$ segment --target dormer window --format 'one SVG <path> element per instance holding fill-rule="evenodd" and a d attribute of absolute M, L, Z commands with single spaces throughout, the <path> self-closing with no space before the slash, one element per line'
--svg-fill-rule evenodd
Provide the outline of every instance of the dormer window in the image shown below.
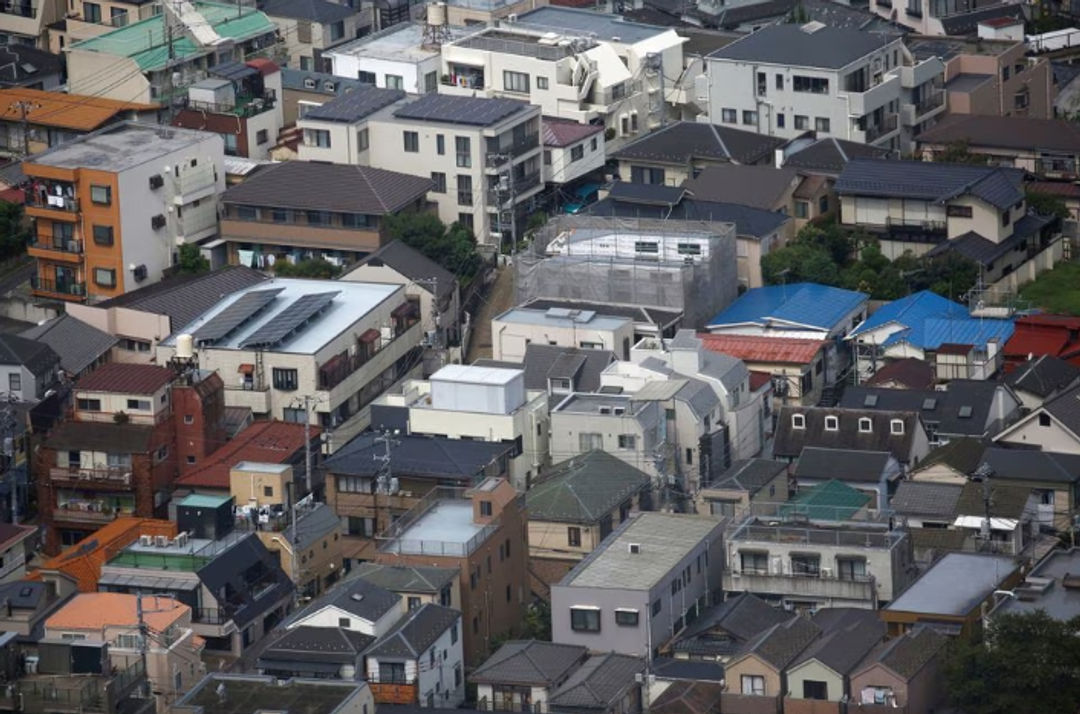
<path fill-rule="evenodd" d="M 838 431 L 839 425 L 839 421 L 838 417 L 834 416 L 826 416 L 824 421 L 825 431 Z"/>
<path fill-rule="evenodd" d="M 903 420 L 898 419 L 894 419 L 890 421 L 890 433 L 893 435 L 902 435 L 905 433 L 905 429 Z"/>
<path fill-rule="evenodd" d="M 872 419 L 867 417 L 863 417 L 859 419 L 858 425 L 858 429 L 860 433 L 868 433 L 872 432 Z"/>
<path fill-rule="evenodd" d="M 801 414 L 793 414 L 792 417 L 792 428 L 797 429 L 805 429 L 805 416 Z"/>

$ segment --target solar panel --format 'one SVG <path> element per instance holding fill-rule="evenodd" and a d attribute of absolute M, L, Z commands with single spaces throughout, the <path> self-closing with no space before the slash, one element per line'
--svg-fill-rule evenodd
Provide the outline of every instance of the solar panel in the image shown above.
<path fill-rule="evenodd" d="M 194 340 L 199 343 L 212 342 L 222 339 L 234 331 L 266 307 L 284 288 L 265 289 L 246 293 L 200 327 L 193 334 Z"/>
<path fill-rule="evenodd" d="M 936 408 L 937 400 L 934 398 L 925 398 L 922 404 L 922 410 L 933 410 Z"/>
<path fill-rule="evenodd" d="M 272 321 L 264 325 L 240 343 L 241 348 L 256 346 L 270 346 L 278 343 L 300 329 L 321 311 L 327 307 L 339 291 L 306 295 L 299 298 L 274 317 Z"/>
<path fill-rule="evenodd" d="M 516 100 L 495 98 L 479 98 L 437 94 L 431 93 L 396 110 L 393 114 L 399 118 L 454 123 L 481 126 L 489 126 L 523 109 L 527 104 Z"/>
<path fill-rule="evenodd" d="M 959 418 L 970 418 L 973 413 L 973 407 L 965 405 L 960 407 L 958 414 Z"/>
<path fill-rule="evenodd" d="M 873 407 L 877 405 L 878 399 L 878 395 L 874 394 L 867 394 L 864 399 L 864 407 Z"/>

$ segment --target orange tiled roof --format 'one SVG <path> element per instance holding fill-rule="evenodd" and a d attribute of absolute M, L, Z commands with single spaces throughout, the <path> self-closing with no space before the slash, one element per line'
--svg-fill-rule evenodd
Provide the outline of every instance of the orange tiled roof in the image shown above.
<path fill-rule="evenodd" d="M 119 551 L 137 540 L 140 535 L 163 535 L 173 538 L 177 533 L 176 523 L 166 520 L 131 517 L 121 517 L 106 525 L 78 543 L 43 563 L 40 569 L 32 575 L 32 579 L 39 580 L 41 571 L 54 571 L 62 573 L 76 581 L 80 592 L 96 592 L 102 566 Z"/>
<path fill-rule="evenodd" d="M 207 488 L 228 490 L 230 470 L 238 463 L 246 461 L 283 464 L 304 447 L 304 428 L 302 424 L 278 421 L 255 422 L 212 454 L 202 467 L 180 477 L 176 482 L 177 486 Z M 317 438 L 320 429 L 312 425 L 311 430 L 312 439 Z"/>
<path fill-rule="evenodd" d="M 94 630 L 99 631 L 108 626 L 138 625 L 137 598 L 134 594 L 103 592 L 80 593 L 45 621 L 46 629 L 69 630 Z M 156 598 L 144 597 L 144 621 L 152 629 L 160 632 L 166 630 L 190 610 L 189 606 L 170 598 Z"/>
<path fill-rule="evenodd" d="M 0 89 L 0 119 L 7 121 L 22 121 L 18 102 L 29 102 L 32 108 L 26 113 L 29 124 L 85 131 L 92 131 L 103 126 L 119 113 L 129 111 L 149 112 L 158 109 L 157 105 L 128 102 L 82 95 L 75 95 L 58 92 L 21 88 Z"/>

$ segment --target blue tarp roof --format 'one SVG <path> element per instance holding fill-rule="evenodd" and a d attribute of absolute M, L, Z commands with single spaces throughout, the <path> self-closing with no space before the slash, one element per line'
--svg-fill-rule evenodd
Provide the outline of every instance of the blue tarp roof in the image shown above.
<path fill-rule="evenodd" d="M 749 290 L 725 310 L 715 316 L 708 325 L 713 326 L 752 323 L 761 324 L 778 321 L 830 330 L 868 299 L 864 293 L 812 283 L 794 283 L 787 285 L 761 287 Z"/>
<path fill-rule="evenodd" d="M 883 306 L 853 331 L 852 336 L 866 332 L 891 323 L 907 328 L 894 333 L 885 340 L 884 345 L 906 342 L 923 349 L 935 349 L 947 343 L 983 346 L 989 339 L 996 338 L 1004 342 L 1013 334 L 1014 326 L 1011 320 L 972 317 L 964 306 L 930 291 L 921 291 Z"/>

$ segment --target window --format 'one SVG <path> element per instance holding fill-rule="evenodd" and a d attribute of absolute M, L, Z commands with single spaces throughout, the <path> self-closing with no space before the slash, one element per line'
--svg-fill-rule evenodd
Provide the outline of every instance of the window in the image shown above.
<path fill-rule="evenodd" d="M 91 185 L 91 201 L 96 204 L 107 205 L 111 204 L 111 186 L 95 185 Z"/>
<path fill-rule="evenodd" d="M 666 178 L 665 170 L 661 168 L 655 168 L 639 166 L 631 166 L 631 183 L 638 183 L 658 185 L 664 185 Z"/>
<path fill-rule="evenodd" d="M 745 695 L 765 696 L 765 681 L 764 676 L 756 675 L 741 675 L 741 693 Z"/>
<path fill-rule="evenodd" d="M 795 213 L 795 217 L 803 219 L 808 218 L 809 214 L 809 205 L 807 201 L 797 200 L 794 205 Z"/>
<path fill-rule="evenodd" d="M 827 195 L 819 197 L 819 214 L 824 214 L 828 213 L 829 209 L 829 200 Z"/>
<path fill-rule="evenodd" d="M 600 610 L 593 608 L 571 608 L 571 629 L 575 631 L 584 632 L 600 632 Z"/>
<path fill-rule="evenodd" d="M 457 167 L 462 168 L 471 168 L 471 138 L 458 136 L 455 139 L 456 163 Z"/>
<path fill-rule="evenodd" d="M 637 626 L 639 622 L 639 614 L 637 610 L 623 609 L 615 609 L 615 619 L 616 625 L 623 626 Z"/>
<path fill-rule="evenodd" d="M 1051 418 L 1049 414 L 1043 412 L 1039 414 L 1038 420 L 1039 426 L 1047 427 L 1051 426 Z"/>
<path fill-rule="evenodd" d="M 768 574 L 768 555 L 766 552 L 752 551 L 740 551 L 740 568 L 741 572 L 751 574 Z"/>
<path fill-rule="evenodd" d="M 809 120 L 808 116 L 802 115 L 795 115 L 794 122 L 794 128 L 797 130 L 807 130 L 809 127 Z"/>
<path fill-rule="evenodd" d="M 778 73 L 775 76 L 775 88 L 778 90 L 784 90 L 784 78 L 782 74 Z"/>
<path fill-rule="evenodd" d="M 474 616 L 472 620 L 472 629 L 475 635 L 479 633 L 479 620 L 477 616 Z"/>
<path fill-rule="evenodd" d="M 345 35 L 344 21 L 338 21 L 330 25 L 330 41 L 336 41 L 341 40 Z"/>
<path fill-rule="evenodd" d="M 150 400 L 132 399 L 126 399 L 126 408 L 130 410 L 150 411 L 152 407 Z"/>
<path fill-rule="evenodd" d="M 433 184 L 431 191 L 435 193 L 446 193 L 446 174 L 441 172 L 432 172 L 431 177 Z"/>
<path fill-rule="evenodd" d="M 445 136 L 442 134 L 436 134 L 436 150 L 438 155 L 445 155 Z"/>
<path fill-rule="evenodd" d="M 827 682 L 823 681 L 803 680 L 803 699 L 824 700 L 828 700 L 827 689 Z"/>
<path fill-rule="evenodd" d="M 261 145 L 268 143 L 268 130 L 262 129 L 257 131 L 256 136 L 256 144 Z"/>
<path fill-rule="evenodd" d="M 1011 221 L 1010 211 L 1007 209 L 1002 213 L 1001 220 L 1001 224 L 1003 227 L 1007 227 Z"/>
<path fill-rule="evenodd" d="M 360 70 L 358 73 L 358 81 L 364 84 L 375 85 L 377 84 L 377 78 L 374 73 Z"/>
<path fill-rule="evenodd" d="M 101 23 L 101 6 L 97 3 L 84 2 L 83 7 L 83 18 L 86 22 L 95 23 Z"/>
<path fill-rule="evenodd" d="M 571 526 L 567 528 L 567 537 L 568 545 L 572 547 L 581 547 L 581 530 L 579 527 Z"/>
<path fill-rule="evenodd" d="M 815 117 L 815 129 L 817 132 L 828 133 L 830 130 L 830 119 L 821 117 Z"/>
<path fill-rule="evenodd" d="M 802 414 L 793 414 L 791 421 L 793 429 L 805 429 L 805 416 Z"/>
<path fill-rule="evenodd" d="M 438 71 L 432 71 L 425 74 L 424 79 L 424 85 L 423 89 L 424 93 L 436 92 L 438 84 Z"/>
<path fill-rule="evenodd" d="M 168 457 L 169 453 L 168 445 L 163 445 L 157 449 L 155 456 L 158 462 L 165 460 Z"/>
<path fill-rule="evenodd" d="M 834 416 L 826 416 L 824 422 L 826 431 L 838 431 L 838 417 Z"/>
<path fill-rule="evenodd" d="M 866 561 L 864 558 L 844 557 L 837 557 L 837 577 L 842 580 L 858 580 L 865 579 L 867 574 L 866 567 Z"/>
<path fill-rule="evenodd" d="M 659 250 L 657 241 L 635 241 L 635 252 L 639 253 L 658 254 Z"/>
<path fill-rule="evenodd" d="M 94 268 L 94 283 L 103 287 L 115 287 L 116 283 L 116 269 Z"/>
<path fill-rule="evenodd" d="M 798 92 L 825 94 L 829 93 L 829 80 L 826 78 L 812 77 L 796 75 L 793 78 L 793 91 Z"/>
<path fill-rule="evenodd" d="M 631 450 L 636 448 L 636 436 L 632 434 L 620 434 L 618 437 L 618 449 L 624 449 Z"/>
<path fill-rule="evenodd" d="M 122 8 L 112 7 L 110 10 L 110 24 L 114 27 L 118 28 L 126 26 L 128 23 L 128 14 L 126 10 Z"/>
<path fill-rule="evenodd" d="M 972 218 L 973 214 L 973 209 L 971 206 L 949 205 L 946 209 L 946 215 L 949 217 L 968 218 Z"/>
<path fill-rule="evenodd" d="M 694 453 L 692 448 L 688 447 L 685 450 L 685 462 L 688 466 L 693 464 L 693 455 Z"/>
<path fill-rule="evenodd" d="M 867 417 L 859 418 L 858 425 L 858 429 L 860 433 L 868 433 L 872 432 L 872 419 Z"/>
<path fill-rule="evenodd" d="M 791 553 L 791 563 L 792 573 L 795 575 L 812 576 L 816 577 L 820 575 L 820 556 L 817 554 L 807 554 Z"/>
<path fill-rule="evenodd" d="M 492 513 L 492 501 L 482 500 L 479 505 L 480 507 L 480 512 L 481 516 L 491 517 Z"/>
<path fill-rule="evenodd" d="M 701 255 L 701 245 L 696 243 L 677 243 L 677 253 L 680 255 Z"/>
<path fill-rule="evenodd" d="M 298 389 L 298 373 L 296 369 L 292 368 L 272 368 L 272 382 L 275 389 L 284 390 L 292 391 Z"/>
<path fill-rule="evenodd" d="M 459 213 L 457 221 L 458 224 L 471 230 L 474 228 L 474 216 L 470 213 Z"/>
<path fill-rule="evenodd" d="M 470 175 L 457 175 L 457 204 L 464 206 L 473 206 L 472 179 Z"/>
<path fill-rule="evenodd" d="M 365 128 L 358 131 L 357 136 L 357 150 L 362 152 L 368 150 L 369 146 L 369 136 L 368 129 Z"/>
<path fill-rule="evenodd" d="M 581 452 L 585 452 L 603 449 L 603 438 L 602 434 L 598 433 L 581 432 L 579 435 L 579 448 Z"/>
<path fill-rule="evenodd" d="M 95 244 L 103 246 L 112 246 L 114 243 L 114 230 L 112 226 L 107 226 L 93 225 L 92 229 L 93 239 Z"/>
<path fill-rule="evenodd" d="M 407 601 L 407 605 L 409 612 L 420 608 L 421 604 L 421 599 L 416 596 L 408 596 Z"/>
<path fill-rule="evenodd" d="M 331 213 L 328 211 L 306 211 L 308 225 L 317 226 L 329 226 L 331 222 Z"/>
<path fill-rule="evenodd" d="M 9 392 L 21 392 L 21 374 L 17 373 L 9 374 Z"/>
<path fill-rule="evenodd" d="M 590 150 L 592 151 L 596 151 L 598 147 L 598 141 L 596 137 L 595 136 L 591 139 L 590 144 Z"/>
<path fill-rule="evenodd" d="M 582 159 L 584 155 L 584 145 L 579 145 L 572 148 L 570 154 L 570 159 L 571 163 L 578 161 Z"/>
<path fill-rule="evenodd" d="M 737 110 L 730 108 L 723 108 L 721 111 L 721 121 L 724 123 L 728 123 L 732 124 L 737 123 Z"/>
<path fill-rule="evenodd" d="M 1010 79 L 1010 73 L 1011 69 L 1008 65 L 1002 68 L 1002 78 L 1005 82 Z"/>
<path fill-rule="evenodd" d="M 331 143 L 330 134 L 329 130 L 317 129 L 310 129 L 304 128 L 304 142 L 305 146 L 321 148 L 331 148 Z"/>
<path fill-rule="evenodd" d="M 777 113 L 776 118 L 776 124 L 777 128 L 785 128 L 785 117 L 784 113 Z"/>
<path fill-rule="evenodd" d="M 84 411 L 101 411 L 101 403 L 99 399 L 93 399 L 79 398 L 77 401 L 77 409 Z"/>
<path fill-rule="evenodd" d="M 415 153 L 419 151 L 419 140 L 418 133 L 414 131 L 403 131 L 404 152 Z"/>
<path fill-rule="evenodd" d="M 758 115 L 757 111 L 751 110 L 744 110 L 742 113 L 742 123 L 745 125 L 756 125 L 758 120 Z"/>
<path fill-rule="evenodd" d="M 404 90 L 404 86 L 403 77 L 399 75 L 386 74 L 385 77 L 385 87 L 388 89 Z"/>
<path fill-rule="evenodd" d="M 503 74 L 504 88 L 505 91 L 527 94 L 529 93 L 529 75 L 525 73 L 504 70 Z"/>
<path fill-rule="evenodd" d="M 898 419 L 894 419 L 890 421 L 890 433 L 894 435 L 903 435 L 905 430 L 903 420 Z"/>
<path fill-rule="evenodd" d="M 536 76 L 536 83 L 537 89 L 542 90 L 547 90 L 549 87 L 549 81 L 547 77 L 541 76 Z"/>

